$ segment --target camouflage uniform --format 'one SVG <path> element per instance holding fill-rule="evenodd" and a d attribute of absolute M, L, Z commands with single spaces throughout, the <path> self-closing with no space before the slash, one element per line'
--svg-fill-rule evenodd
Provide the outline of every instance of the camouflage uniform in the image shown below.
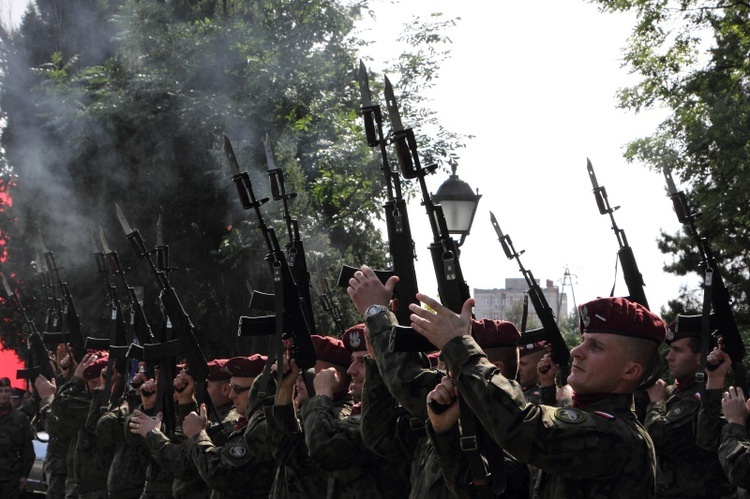
<path fill-rule="evenodd" d="M 9 406 L 6 411 L 0 411 L 0 497 L 11 499 L 19 497 L 19 481 L 22 476 L 27 478 L 35 460 L 35 454 L 32 441 L 34 437 L 29 420 L 25 414 Z"/>
<path fill-rule="evenodd" d="M 142 491 L 140 495 L 140 499 L 170 499 L 172 494 L 174 475 L 169 469 L 165 468 L 157 461 L 152 457 L 146 445 L 144 437 L 129 431 L 132 414 L 128 414 L 125 419 L 125 428 L 128 429 L 125 434 L 126 441 L 129 445 L 140 448 L 143 453 L 145 451 L 147 464 L 145 472 L 145 479 Z M 147 416 L 152 418 L 156 416 L 157 412 L 157 408 L 146 409 L 142 405 L 137 408 Z"/>
<path fill-rule="evenodd" d="M 390 313 L 375 316 L 366 320 L 380 375 L 394 398 L 408 411 L 411 416 L 419 421 L 425 421 L 427 417 L 426 397 L 440 382 L 445 375 L 444 372 L 431 368 L 428 360 L 424 354 L 409 352 L 390 352 L 391 335 L 397 334 L 390 329 L 397 324 L 395 316 Z M 417 481 L 412 481 L 411 498 L 429 497 L 455 497 L 455 491 L 463 487 L 456 485 L 452 492 L 445 482 L 444 474 L 439 472 L 440 465 L 431 440 L 426 439 L 419 444 L 418 452 L 414 454 L 413 468 L 420 468 L 430 470 L 429 474 L 418 475 Z M 522 474 L 508 474 L 508 481 L 518 480 L 518 486 L 510 487 L 514 490 L 528 489 L 528 473 L 524 467 L 513 466 Z M 498 456 L 503 455 L 498 451 Z"/>
<path fill-rule="evenodd" d="M 591 402 L 585 410 L 528 404 L 518 384 L 501 376 L 471 337 L 464 336 L 449 341 L 442 350 L 443 357 L 453 373 L 457 388 L 493 439 L 519 460 L 537 466 L 543 471 L 534 487 L 534 497 L 572 498 L 653 497 L 655 458 L 653 445 L 645 429 L 637 422 L 634 412 L 632 394 L 611 394 Z M 383 328 L 386 318 L 377 316 L 371 319 L 373 328 Z"/>
<path fill-rule="evenodd" d="M 135 499 L 141 496 L 146 474 L 146 469 L 149 457 L 148 452 L 141 447 L 135 446 L 125 439 L 129 429 L 125 423 L 126 417 L 130 412 L 128 403 L 124 401 L 118 406 L 104 414 L 97 423 L 96 432 L 100 445 L 115 446 L 114 456 L 109 471 L 107 481 L 107 489 L 111 499 Z"/>
<path fill-rule="evenodd" d="M 259 381 L 257 377 L 249 396 L 247 415 L 249 419 L 241 418 L 237 423 L 237 427 L 228 438 L 226 445 L 216 447 L 206 432 L 202 431 L 185 442 L 186 448 L 201 477 L 213 490 L 211 499 L 228 498 L 245 498 L 249 497 L 268 498 L 276 466 L 269 447 L 266 429 L 266 420 L 261 403 L 254 394 Z"/>
<path fill-rule="evenodd" d="M 372 452 L 364 445 L 360 429 L 361 414 L 353 414 L 341 420 L 334 410 L 332 400 L 326 396 L 316 395 L 302 405 L 301 413 L 305 438 L 310 458 L 318 463 L 320 468 L 331 473 L 328 485 L 328 497 L 390 498 L 407 497 L 408 485 L 407 467 L 403 464 L 385 459 Z"/>
<path fill-rule="evenodd" d="M 145 442 L 153 458 L 160 466 L 173 474 L 175 478 L 172 485 L 172 496 L 176 499 L 204 499 L 210 497 L 211 490 L 206 482 L 202 479 L 184 445 L 184 436 L 177 430 L 174 443 L 164 433 L 160 432 L 150 432 L 146 435 Z M 238 416 L 231 403 L 216 407 L 217 411 L 223 419 L 222 423 L 224 430 L 231 428 L 220 440 L 225 443 L 236 423 Z M 182 422 L 187 414 L 197 410 L 197 403 L 177 405 L 177 429 L 181 428 Z M 220 442 L 214 442 L 217 446 Z"/>
<path fill-rule="evenodd" d="M 411 463 L 409 487 L 403 492 L 412 498 L 427 497 L 433 498 L 446 497 L 455 497 L 446 488 L 438 463 L 433 454 L 434 449 L 428 439 L 422 422 L 410 416 L 408 412 L 396 402 L 381 377 L 375 360 L 366 357 L 366 379 L 362 392 L 362 412 L 361 427 L 362 437 L 367 447 L 379 455 L 396 462 L 400 462 L 405 467 Z"/>
<path fill-rule="evenodd" d="M 100 409 L 108 405 L 108 394 L 100 390 L 95 390 L 93 397 L 87 392 L 85 383 L 82 379 L 74 377 L 61 388 L 59 393 L 52 402 L 52 410 L 59 420 L 70 424 L 78 430 L 75 449 L 73 456 L 75 488 L 79 497 L 85 499 L 107 498 L 107 477 L 114 453 L 114 447 L 110 445 L 99 444 L 96 434 L 96 425 L 102 414 Z"/>
<path fill-rule="evenodd" d="M 43 427 L 49 436 L 43 470 L 46 478 L 47 486 L 46 497 L 50 499 L 63 499 L 66 494 L 66 479 L 68 475 L 67 456 L 71 438 L 75 437 L 75 432 L 71 430 L 69 425 L 62 424 L 51 411 L 51 405 L 54 395 L 40 401 L 39 417 Z M 60 386 L 64 385 L 64 381 L 59 381 Z"/>
<path fill-rule="evenodd" d="M 655 492 L 657 498 L 699 498 L 718 497 L 729 493 L 731 489 L 728 481 L 722 470 L 716 453 L 703 450 L 697 447 L 695 427 L 701 396 L 697 385 L 694 384 L 678 391 L 675 384 L 668 388 L 668 397 L 666 401 L 655 401 L 648 404 L 645 422 L 645 426 L 654 443 L 657 459 L 656 487 Z"/>

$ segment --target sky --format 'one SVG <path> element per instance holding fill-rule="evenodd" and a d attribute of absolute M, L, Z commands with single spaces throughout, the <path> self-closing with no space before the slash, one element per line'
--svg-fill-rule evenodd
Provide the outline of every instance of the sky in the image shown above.
<path fill-rule="evenodd" d="M 650 135 L 665 115 L 663 110 L 637 114 L 616 108 L 616 90 L 637 81 L 621 65 L 621 57 L 635 18 L 629 15 L 600 13 L 595 6 L 582 0 L 538 0 L 531 6 L 526 2 L 463 0 L 411 0 L 395 3 L 390 0 L 371 0 L 370 6 L 377 20 L 360 23 L 358 36 L 373 41 L 361 55 L 369 57 L 368 69 L 379 72 L 405 49 L 396 40 L 402 25 L 416 15 L 424 17 L 440 11 L 448 18 L 461 18 L 450 32 L 452 57 L 444 63 L 435 86 L 427 95 L 442 124 L 452 131 L 475 136 L 460 153 L 457 175 L 482 194 L 471 234 L 461 249 L 461 268 L 470 288 L 503 288 L 505 279 L 522 277 L 516 260 L 507 260 L 490 223 L 490 210 L 518 251 L 525 250 L 521 262 L 543 284 L 549 279 L 562 286 L 566 268 L 572 279 L 565 281 L 569 307 L 610 293 L 614 285 L 616 297 L 628 295 L 621 273 L 615 269 L 618 246 L 609 217 L 598 212 L 586 168 L 587 157 L 591 160 L 600 185 L 606 188 L 611 206 L 622 206 L 614 215 L 618 227 L 623 229 L 644 277 L 646 297 L 655 311 L 677 296 L 681 284 L 697 285 L 697 276 L 685 278 L 663 273 L 663 265 L 672 258 L 662 254 L 655 245 L 661 229 L 672 234 L 680 229 L 660 173 L 647 170 L 643 164 L 628 164 L 623 157 L 623 147 L 629 140 Z M 421 291 L 436 295 L 434 272 L 428 248 L 432 238 L 424 208 L 416 201 L 408 208 L 418 256 L 417 271 Z M 23 14 L 27 0 L 0 0 L 0 20 L 14 22 Z M 448 176 L 439 172 L 426 179 L 429 190 L 433 193 Z M 419 124 L 402 115 L 403 124 L 419 133 Z M 398 75 L 389 75 L 398 99 Z M 384 96 L 374 96 L 374 101 L 385 108 Z"/>

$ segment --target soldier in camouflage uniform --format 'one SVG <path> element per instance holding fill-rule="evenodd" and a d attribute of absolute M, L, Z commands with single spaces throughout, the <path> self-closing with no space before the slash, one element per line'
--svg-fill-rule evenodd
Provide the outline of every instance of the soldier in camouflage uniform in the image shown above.
<path fill-rule="evenodd" d="M 301 412 L 306 444 L 310 457 L 321 469 L 330 473 L 327 497 L 391 498 L 407 498 L 409 489 L 407 467 L 401 463 L 380 457 L 365 446 L 360 430 L 361 410 L 361 397 L 365 376 L 364 358 L 367 354 L 364 323 L 348 328 L 342 338 L 344 346 L 351 355 L 351 363 L 347 371 L 351 378 L 349 393 L 355 403 L 348 418 L 340 419 L 333 408 L 333 392 L 339 381 L 335 367 L 319 371 L 314 378 L 315 395 L 304 403 Z"/>
<path fill-rule="evenodd" d="M 135 445 L 126 437 L 126 418 L 131 412 L 131 408 L 136 406 L 140 400 L 140 388 L 145 381 L 147 376 L 143 373 L 136 373 L 132 383 L 140 387 L 125 394 L 124 399 L 101 417 L 97 424 L 96 433 L 100 445 L 114 446 L 115 449 L 107 480 L 107 490 L 111 499 L 136 499 L 140 497 L 145 481 L 149 455 L 147 450 L 141 446 Z"/>
<path fill-rule="evenodd" d="M 270 497 L 275 499 L 288 498 L 302 498 L 306 499 L 325 498 L 327 494 L 329 473 L 323 470 L 310 458 L 303 429 L 298 415 L 310 397 L 303 377 L 293 360 L 284 360 L 284 375 L 275 397 L 269 398 L 264 402 L 268 423 L 267 428 L 269 441 L 275 461 L 278 465 Z M 339 419 L 347 418 L 351 412 L 351 398 L 348 394 L 349 379 L 346 370 L 350 362 L 350 357 L 342 342 L 336 338 L 310 335 L 318 358 L 313 369 L 316 373 L 328 368 L 338 369 L 338 384 L 333 390 L 333 410 Z"/>
<path fill-rule="evenodd" d="M 537 404 L 542 403 L 554 405 L 555 401 L 554 392 L 555 386 L 545 387 L 546 396 L 544 402 L 542 399 L 542 389 L 537 368 L 538 364 L 548 351 L 547 342 L 543 341 L 531 342 L 524 341 L 523 334 L 519 342 L 519 366 L 517 379 L 523 391 L 524 397 L 528 402 Z M 550 387 L 552 390 L 552 397 L 550 400 L 549 395 Z"/>
<path fill-rule="evenodd" d="M 73 455 L 75 488 L 79 497 L 83 499 L 92 499 L 107 498 L 107 478 L 115 447 L 99 443 L 96 434 L 96 425 L 102 415 L 101 408 L 108 406 L 110 394 L 102 390 L 104 380 L 101 375 L 106 367 L 108 356 L 106 352 L 87 353 L 75 370 L 72 378 L 63 386 L 52 402 L 52 412 L 60 422 L 77 429 L 76 447 Z"/>
<path fill-rule="evenodd" d="M 181 431 L 182 422 L 189 413 L 198 411 L 197 401 L 194 396 L 195 390 L 195 380 L 185 371 L 180 371 L 173 382 L 178 403 L 177 408 L 176 434 L 173 441 L 161 431 L 161 416 L 153 419 L 146 417 L 144 413 L 137 414 L 140 418 L 139 426 L 131 431 L 144 437 L 146 446 L 152 457 L 160 467 L 172 473 L 175 477 L 172 486 L 172 496 L 176 499 L 205 499 L 211 496 L 211 490 L 207 483 L 202 479 L 184 445 L 185 438 Z M 222 446 L 234 429 L 239 416 L 234 409 L 234 404 L 230 398 L 231 388 L 229 383 L 231 376 L 223 367 L 227 359 L 215 359 L 207 363 L 209 371 L 207 392 L 222 421 L 213 421 L 209 435 L 216 446 Z M 214 434 L 220 434 L 220 438 L 214 440 Z M 213 418 L 214 414 L 209 414 L 209 418 Z M 215 428 L 220 424 L 222 428 Z"/>
<path fill-rule="evenodd" d="M 722 393 L 728 372 L 731 367 L 731 356 L 716 346 L 707 358 L 707 363 L 714 367 L 706 370 L 707 382 L 698 413 L 696 442 L 700 448 L 718 453 L 718 457 L 726 477 L 733 486 L 738 488 L 738 497 L 749 497 L 746 491 L 750 486 L 749 472 L 750 466 L 747 456 L 747 431 L 746 423 L 747 415 L 744 395 L 741 388 L 729 387 Z"/>
<path fill-rule="evenodd" d="M 25 485 L 35 459 L 35 454 L 32 441 L 34 437 L 29 420 L 24 414 L 12 407 L 10 398 L 12 391 L 9 378 L 3 376 L 0 380 L 0 497 L 10 499 L 18 498 Z"/>
<path fill-rule="evenodd" d="M 719 497 L 730 493 L 731 487 L 722 469 L 715 451 L 703 451 L 697 446 L 695 426 L 701 399 L 701 387 L 696 382 L 696 375 L 701 369 L 701 351 L 702 315 L 680 315 L 668 326 L 667 341 L 670 349 L 666 357 L 670 375 L 675 381 L 670 387 L 660 378 L 647 390 L 650 401 L 647 407 L 645 426 L 655 445 L 657 460 L 657 467 L 655 493 L 657 498 L 700 498 Z"/>
<path fill-rule="evenodd" d="M 665 327 L 661 319 L 640 305 L 621 298 L 604 298 L 587 303 L 580 308 L 583 343 L 572 350 L 574 361 L 568 382 L 575 391 L 575 408 L 560 408 L 530 404 L 524 400 L 520 386 L 501 375 L 468 334 L 474 300 L 468 299 L 459 316 L 426 295 L 418 294 L 417 298 L 431 309 L 412 305 L 412 327 L 439 348 L 456 384 L 447 377 L 429 394 L 430 399 L 442 404 L 450 404 L 456 388 L 492 438 L 507 451 L 523 462 L 531 463 L 544 471 L 534 490 L 535 496 L 568 498 L 653 497 L 655 462 L 653 443 L 633 413 L 633 392 L 658 357 L 658 346 L 664 339 Z M 385 306 L 390 299 L 396 279 L 391 279 L 385 289 L 370 268 L 363 267 L 350 282 L 349 293 L 359 310 L 367 309 L 369 304 Z M 396 319 L 384 312 L 372 314 L 365 322 L 373 337 L 389 329 Z M 430 419 L 436 435 L 448 433 L 454 427 L 443 428 L 439 419 Z M 442 414 L 448 419 L 454 409 L 450 408 Z"/>
<path fill-rule="evenodd" d="M 256 354 L 250 357 L 235 357 L 227 361 L 223 366 L 232 376 L 230 382 L 232 389 L 231 397 L 238 413 L 242 415 L 236 423 L 236 429 L 229 436 L 226 444 L 221 447 L 214 445 L 206 431 L 207 420 L 205 404 L 201 406 L 201 414 L 191 413 L 186 417 L 182 427 L 184 435 L 188 439 L 185 445 L 200 475 L 213 490 L 211 499 L 227 498 L 268 497 L 271 487 L 276 466 L 271 455 L 267 438 L 265 418 L 257 393 L 259 389 L 258 385 L 264 378 L 260 377 L 266 362 L 266 357 Z"/>

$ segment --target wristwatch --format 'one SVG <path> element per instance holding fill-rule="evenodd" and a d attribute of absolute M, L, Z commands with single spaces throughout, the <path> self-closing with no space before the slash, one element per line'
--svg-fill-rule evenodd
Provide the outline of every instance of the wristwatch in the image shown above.
<path fill-rule="evenodd" d="M 147 435 L 156 434 L 157 434 L 161 433 L 159 429 L 158 428 L 154 428 L 148 432 L 147 431 Z"/>
<path fill-rule="evenodd" d="M 373 304 L 368 307 L 365 311 L 364 316 L 365 319 L 369 318 L 384 312 L 388 312 L 389 310 L 388 306 L 383 305 L 379 304 Z"/>

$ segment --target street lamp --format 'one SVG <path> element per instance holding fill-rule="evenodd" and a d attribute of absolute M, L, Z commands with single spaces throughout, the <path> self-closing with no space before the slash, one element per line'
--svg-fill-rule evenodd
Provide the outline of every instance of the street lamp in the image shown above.
<path fill-rule="evenodd" d="M 474 192 L 470 186 L 456 175 L 457 163 L 450 161 L 452 174 L 438 189 L 432 196 L 433 203 L 442 205 L 442 207 L 449 233 L 454 234 L 460 234 L 459 247 L 462 245 L 471 228 L 476 210 L 481 196 L 478 192 Z"/>

